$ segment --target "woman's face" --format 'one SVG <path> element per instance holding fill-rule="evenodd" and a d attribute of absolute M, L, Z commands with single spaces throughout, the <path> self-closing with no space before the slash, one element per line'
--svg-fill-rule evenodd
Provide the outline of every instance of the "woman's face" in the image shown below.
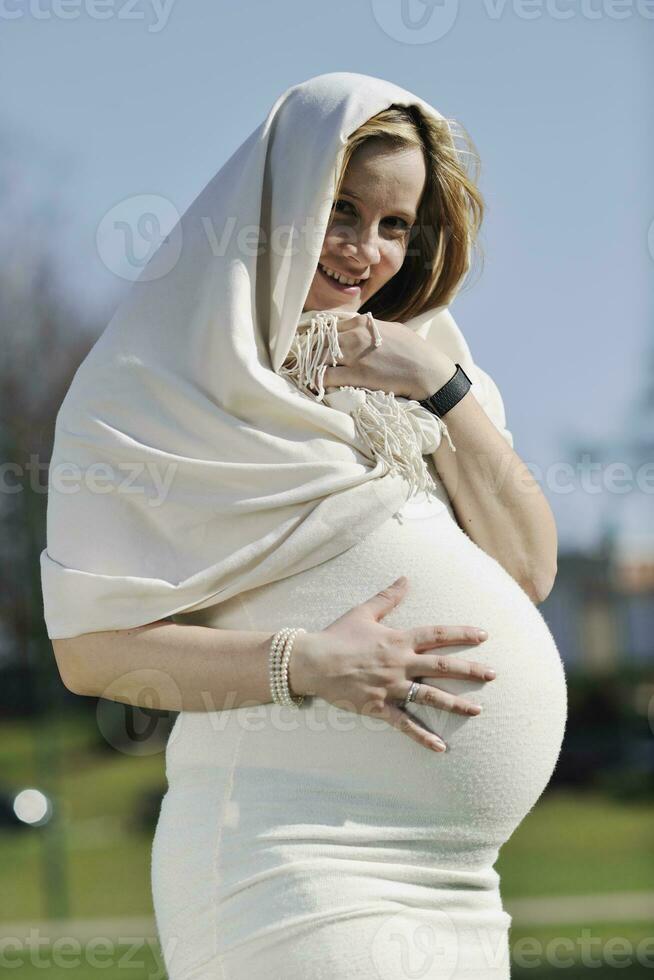
<path fill-rule="evenodd" d="M 356 311 L 396 274 L 402 266 L 409 242 L 409 235 L 426 182 L 426 169 L 422 151 L 419 147 L 381 148 L 379 143 L 371 142 L 360 147 L 352 157 L 347 168 L 340 195 L 334 205 L 324 240 L 318 266 L 302 310 L 340 309 L 347 311 Z M 362 282 L 352 286 L 343 286 L 328 275 L 325 269 Z"/>

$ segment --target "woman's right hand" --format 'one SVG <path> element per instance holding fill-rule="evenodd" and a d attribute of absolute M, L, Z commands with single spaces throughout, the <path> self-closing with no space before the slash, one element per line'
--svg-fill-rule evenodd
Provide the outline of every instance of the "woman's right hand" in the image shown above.
<path fill-rule="evenodd" d="M 360 714 L 380 717 L 424 746 L 440 751 L 446 750 L 445 743 L 404 710 L 402 703 L 414 679 L 434 676 L 491 681 L 496 674 L 483 664 L 438 654 L 437 648 L 465 643 L 477 645 L 485 639 L 478 627 L 444 625 L 422 626 L 401 630 L 384 626 L 380 620 L 401 602 L 407 592 L 408 580 L 403 576 L 392 584 L 350 610 L 318 633 L 297 633 L 289 666 L 289 684 L 294 695 L 316 695 L 331 703 Z M 481 707 L 431 685 L 421 684 L 414 703 L 429 705 L 468 716 L 480 714 Z"/>

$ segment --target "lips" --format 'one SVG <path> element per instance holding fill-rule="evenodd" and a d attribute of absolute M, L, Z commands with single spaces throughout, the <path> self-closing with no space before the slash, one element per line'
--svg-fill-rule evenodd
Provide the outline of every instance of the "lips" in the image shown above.
<path fill-rule="evenodd" d="M 330 266 L 330 271 L 337 272 L 338 275 L 342 275 L 347 278 L 355 279 L 359 280 L 353 284 L 347 284 L 341 283 L 336 279 L 325 271 L 326 267 L 319 263 L 318 269 L 325 278 L 336 287 L 340 289 L 346 289 L 353 290 L 360 289 L 365 280 L 365 279 L 346 273 L 342 273 L 337 270 L 332 270 Z"/>

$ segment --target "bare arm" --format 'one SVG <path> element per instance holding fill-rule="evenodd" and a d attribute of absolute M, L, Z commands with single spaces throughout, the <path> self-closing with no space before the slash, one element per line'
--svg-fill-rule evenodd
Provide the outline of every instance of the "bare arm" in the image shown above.
<path fill-rule="evenodd" d="M 448 492 L 459 524 L 469 537 L 507 570 L 536 604 L 542 602 L 552 589 L 557 570 L 557 529 L 550 506 L 525 463 L 504 440 L 470 391 L 447 414 L 448 429 L 457 452 L 453 453 L 445 439 L 432 456 L 439 474 Z"/>
<path fill-rule="evenodd" d="M 495 676 L 486 663 L 441 655 L 438 648 L 463 644 L 480 645 L 488 634 L 473 625 L 438 624 L 399 630 L 384 625 L 380 620 L 401 602 L 410 584 L 404 575 L 365 601 L 357 604 L 321 631 L 296 634 L 289 669 L 289 686 L 293 695 L 319 696 L 350 711 L 384 720 L 427 748 L 442 752 L 447 746 L 427 727 L 397 705 L 404 700 L 417 676 L 426 683 L 416 683 L 415 701 L 467 716 L 478 714 L 481 708 L 466 698 L 440 689 L 426 679 L 448 677 L 489 681 Z M 52 641 L 59 670 L 66 687 L 75 693 L 164 710 L 211 711 L 271 702 L 268 669 L 269 646 L 274 633 L 266 631 L 238 631 L 179 624 L 167 619 L 131 629 L 93 633 Z"/>
<path fill-rule="evenodd" d="M 449 496 L 458 524 L 475 543 L 504 567 L 536 604 L 543 601 L 552 589 L 557 570 L 557 529 L 551 508 L 527 466 L 505 440 L 472 392 L 468 392 L 446 415 L 446 424 L 457 452 L 453 453 L 446 439 L 431 456 Z M 325 387 L 344 385 L 387 391 L 419 401 L 441 388 L 455 373 L 456 365 L 453 359 L 402 324 L 374 319 L 384 343 L 376 348 L 372 342 L 367 315 L 361 314 L 339 325 L 338 338 L 343 354 L 338 366 L 327 366 L 323 379 Z"/>
<path fill-rule="evenodd" d="M 506 569 L 536 604 L 542 602 L 552 589 L 557 569 L 557 530 L 553 514 L 548 502 L 526 464 L 507 443 L 472 393 L 468 392 L 447 414 L 446 423 L 456 450 L 454 454 L 444 438 L 432 458 L 449 496 L 459 525 L 471 539 Z M 424 391 L 433 392 L 446 383 L 456 370 L 455 362 L 439 352 L 438 358 L 432 353 L 431 370 L 415 397 L 426 397 Z"/>
<path fill-rule="evenodd" d="M 177 624 L 170 620 L 163 620 L 143 626 L 125 630 L 88 633 L 71 638 L 51 640 L 59 671 L 65 686 L 76 694 L 98 697 L 141 706 L 176 711 L 214 711 L 271 701 L 268 671 L 268 653 L 274 631 L 241 631 Z M 297 666 L 300 652 L 314 634 L 297 634 L 293 650 L 293 661 Z M 293 671 L 289 674 L 293 685 Z"/>

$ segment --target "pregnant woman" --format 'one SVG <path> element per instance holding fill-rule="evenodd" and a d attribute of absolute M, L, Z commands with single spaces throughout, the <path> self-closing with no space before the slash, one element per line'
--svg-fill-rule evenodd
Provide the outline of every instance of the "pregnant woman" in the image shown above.
<path fill-rule="evenodd" d="M 169 980 L 402 980 L 406 978 L 498 980 L 509 977 L 509 915 L 503 908 L 495 865 L 500 849 L 542 794 L 558 761 L 566 720 L 566 684 L 558 650 L 537 605 L 550 591 L 556 568 L 556 529 L 546 501 L 515 450 L 498 388 L 475 361 L 448 308 L 468 269 L 484 205 L 469 168 L 471 143 L 427 102 L 388 81 L 342 71 L 318 76 L 289 88 L 200 194 L 158 248 L 78 371 L 58 413 L 50 480 L 47 547 L 41 555 L 45 617 L 62 678 L 77 693 L 179 711 L 165 751 L 167 782 L 152 849 L 152 895 Z"/>

